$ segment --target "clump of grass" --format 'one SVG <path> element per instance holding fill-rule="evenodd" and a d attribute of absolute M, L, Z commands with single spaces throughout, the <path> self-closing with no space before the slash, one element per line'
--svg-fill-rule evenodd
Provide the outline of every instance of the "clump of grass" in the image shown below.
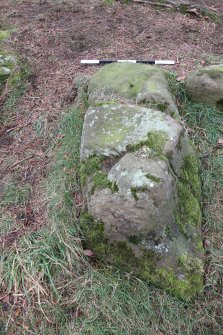
<path fill-rule="evenodd" d="M 22 292 L 23 300 L 27 301 L 32 312 L 28 313 L 27 317 L 31 325 L 40 311 L 44 314 L 43 329 L 46 325 L 51 319 L 54 325 L 58 322 L 62 328 L 61 320 L 65 317 L 66 313 L 59 312 L 63 305 L 66 305 L 66 300 L 73 299 L 71 296 L 67 296 L 68 291 L 70 294 L 76 285 L 76 279 L 82 275 L 86 262 L 83 256 L 81 245 L 80 234 L 77 222 L 77 213 L 75 209 L 74 196 L 75 192 L 80 192 L 79 173 L 78 174 L 80 140 L 82 128 L 83 116 L 82 110 L 75 106 L 71 109 L 63 114 L 60 126 L 58 130 L 58 140 L 55 144 L 54 148 L 55 154 L 55 159 L 48 177 L 46 188 L 46 196 L 49 202 L 48 211 L 48 217 L 51 224 L 44 229 L 38 232 L 32 233 L 20 239 L 18 243 L 10 248 L 3 251 L 0 265 L 1 271 L 1 284 L 6 293 L 15 295 L 19 292 Z M 4 205 L 8 205 L 25 200 L 23 193 L 19 192 L 13 183 L 6 191 L 3 196 Z M 36 303 L 35 309 L 31 308 Z M 26 318 L 24 314 L 22 318 Z"/>
<path fill-rule="evenodd" d="M 223 255 L 221 245 L 223 239 L 222 226 L 223 218 L 221 200 L 223 196 L 223 156 L 223 147 L 218 145 L 219 140 L 223 137 L 223 121 L 221 112 L 217 108 L 201 104 L 192 103 L 187 97 L 184 89 L 184 85 L 181 82 L 178 89 L 182 105 L 181 111 L 183 117 L 190 129 L 191 137 L 198 149 L 201 162 L 202 193 L 203 195 L 203 222 L 204 240 L 208 242 L 207 255 L 206 288 L 208 296 L 216 300 L 216 304 L 220 304 L 219 299 L 220 289 L 219 284 L 223 279 L 222 263 L 221 258 Z M 214 317 L 218 319 L 218 313 L 223 314 L 222 308 L 218 306 Z"/>
<path fill-rule="evenodd" d="M 0 42 L 5 40 L 6 39 L 10 36 L 10 32 L 6 30 L 1 30 L 0 28 Z"/>
<path fill-rule="evenodd" d="M 3 194 L 0 201 L 0 206 L 3 207 L 9 206 L 12 205 L 21 205 L 25 204 L 28 198 L 30 191 L 30 186 L 28 185 L 20 185 L 16 182 L 11 182 L 7 184 L 6 184 L 3 191 Z"/>
<path fill-rule="evenodd" d="M 13 56 L 9 55 L 14 59 L 14 62 L 10 63 L 9 66 L 11 73 L 6 83 L 7 85 L 7 89 L 5 93 L 6 94 L 6 98 L 3 105 L 1 107 L 0 123 L 4 124 L 8 122 L 13 112 L 15 112 L 16 105 L 18 104 L 19 100 L 23 95 L 29 85 L 28 80 L 30 73 L 31 75 L 31 70 L 27 62 L 14 55 Z M 0 54 L 2 54 L 1 49 Z M 5 52 L 3 54 L 7 55 Z"/>
<path fill-rule="evenodd" d="M 4 213 L 0 208 L 1 225 L 0 226 L 0 235 L 6 234 L 7 233 L 12 229 L 13 225 L 13 219 L 12 215 Z"/>

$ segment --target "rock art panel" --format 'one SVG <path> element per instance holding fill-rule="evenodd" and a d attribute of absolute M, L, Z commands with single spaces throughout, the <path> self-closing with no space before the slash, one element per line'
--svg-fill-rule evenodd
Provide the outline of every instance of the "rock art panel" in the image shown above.
<path fill-rule="evenodd" d="M 201 211 L 200 206 L 201 188 L 199 174 L 199 164 L 194 150 L 190 144 L 184 129 L 178 122 L 169 115 L 159 110 L 131 103 L 127 97 L 125 90 L 116 88 L 116 100 L 111 99 L 110 93 L 111 83 L 116 78 L 124 77 L 126 67 L 121 64 L 113 64 L 105 67 L 93 76 L 89 86 L 90 106 L 86 112 L 81 143 L 81 179 L 86 208 L 81 217 L 81 225 L 90 246 L 96 254 L 107 262 L 120 267 L 126 271 L 131 272 L 185 300 L 189 300 L 201 291 L 203 283 L 203 251 L 200 226 L 201 222 Z M 136 72 L 140 79 L 140 74 L 144 76 L 145 65 L 128 64 L 128 70 L 130 74 Z M 163 86 L 163 75 L 160 75 L 160 86 Z M 103 86 L 103 95 L 100 96 L 100 90 Z M 157 71 L 162 74 L 161 70 L 154 69 L 154 73 Z M 103 75 L 101 79 L 100 71 Z M 106 103 L 104 98 L 106 93 Z"/>

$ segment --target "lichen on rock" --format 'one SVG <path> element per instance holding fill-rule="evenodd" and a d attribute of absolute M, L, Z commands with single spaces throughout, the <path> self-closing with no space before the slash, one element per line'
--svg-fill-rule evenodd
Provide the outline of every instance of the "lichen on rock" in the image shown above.
<path fill-rule="evenodd" d="M 200 229 L 201 221 L 201 211 L 200 206 L 201 190 L 198 160 L 183 128 L 176 120 L 162 111 L 130 103 L 129 99 L 136 96 L 136 91 L 132 90 L 132 97 L 127 89 L 132 74 L 140 70 L 131 63 L 122 86 L 120 81 L 124 76 L 127 68 L 116 66 L 115 71 L 118 83 L 116 89 L 114 74 L 111 66 L 106 66 L 93 77 L 89 87 L 91 107 L 86 112 L 81 144 L 81 174 L 82 186 L 87 212 L 81 215 L 81 225 L 89 245 L 93 249 L 97 256 L 114 265 L 134 273 L 155 285 L 164 289 L 185 300 L 189 300 L 202 290 L 203 266 L 202 242 Z M 149 93 L 149 83 L 144 81 L 148 79 L 147 74 L 139 73 L 139 83 L 135 77 L 134 87 L 139 84 L 141 89 L 145 83 Z M 113 91 L 113 100 L 109 102 L 111 87 Z M 140 81 L 140 74 L 144 78 L 143 85 Z M 164 85 L 160 76 L 160 86 Z M 99 94 L 103 87 L 103 95 Z M 159 70 L 154 69 L 154 73 Z"/>
<path fill-rule="evenodd" d="M 159 68 L 153 66 L 138 64 L 124 64 L 111 64 L 103 68 L 96 73 L 89 84 L 89 101 L 92 106 L 102 102 L 110 101 L 123 103 L 123 101 L 152 108 L 164 112 L 166 112 L 171 115 L 178 115 L 179 113 L 173 97 L 169 90 L 169 86 L 164 74 Z"/>

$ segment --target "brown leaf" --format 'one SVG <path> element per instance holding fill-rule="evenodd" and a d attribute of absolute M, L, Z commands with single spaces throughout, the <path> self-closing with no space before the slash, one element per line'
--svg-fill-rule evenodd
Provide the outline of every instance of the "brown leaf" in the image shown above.
<path fill-rule="evenodd" d="M 83 250 L 85 251 L 83 252 L 85 256 L 89 257 L 93 257 L 94 255 L 93 251 L 89 250 L 85 249 L 87 250 Z"/>
<path fill-rule="evenodd" d="M 14 315 L 14 318 L 17 318 L 21 313 L 21 308 L 17 307 L 19 308 L 16 308 Z"/>

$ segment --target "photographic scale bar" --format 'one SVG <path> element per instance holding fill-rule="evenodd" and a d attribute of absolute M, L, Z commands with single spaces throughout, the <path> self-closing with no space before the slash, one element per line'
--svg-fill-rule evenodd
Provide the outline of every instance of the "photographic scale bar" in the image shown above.
<path fill-rule="evenodd" d="M 87 64 L 85 65 L 92 64 L 102 64 L 119 63 L 138 63 L 156 65 L 174 65 L 175 63 L 175 61 L 171 60 L 81 60 L 80 64 Z"/>

